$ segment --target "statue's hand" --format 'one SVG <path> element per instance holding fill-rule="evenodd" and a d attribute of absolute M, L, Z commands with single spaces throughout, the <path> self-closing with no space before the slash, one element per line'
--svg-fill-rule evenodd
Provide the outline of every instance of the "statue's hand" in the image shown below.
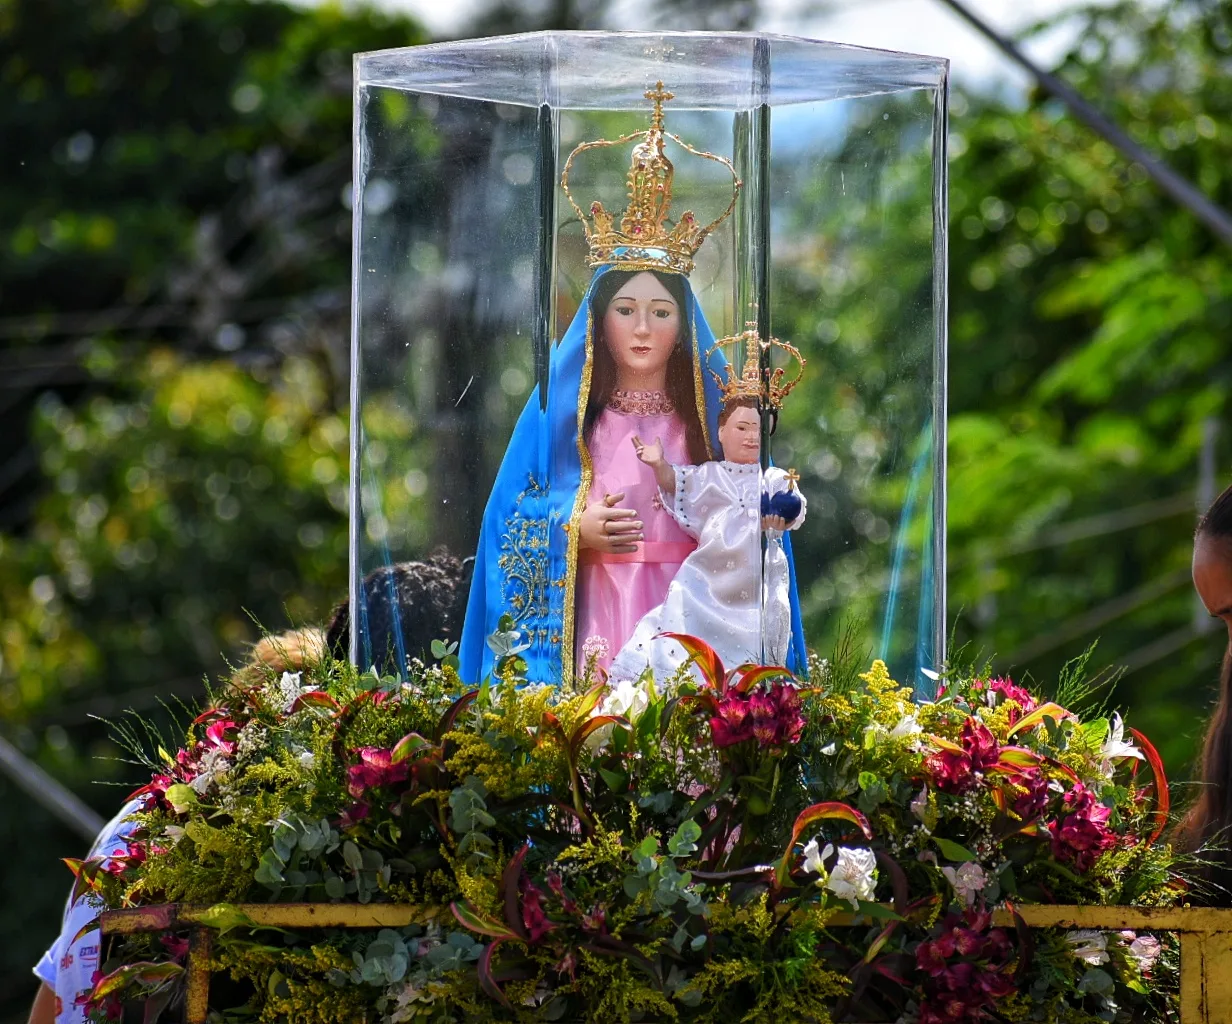
<path fill-rule="evenodd" d="M 653 470 L 664 461 L 664 449 L 660 438 L 656 438 L 654 442 L 648 445 L 643 443 L 640 438 L 635 435 L 632 440 L 638 458 Z"/>
<path fill-rule="evenodd" d="M 636 543 L 643 540 L 643 523 L 638 519 L 636 510 L 616 507 L 625 495 L 621 493 L 606 495 L 602 502 L 589 504 L 582 513 L 579 523 L 579 546 L 609 553 L 630 553 L 637 550 Z"/>
<path fill-rule="evenodd" d="M 784 517 L 776 515 L 763 515 L 761 523 L 763 531 L 769 532 L 772 531 L 784 532 L 787 528 L 787 523 Z"/>

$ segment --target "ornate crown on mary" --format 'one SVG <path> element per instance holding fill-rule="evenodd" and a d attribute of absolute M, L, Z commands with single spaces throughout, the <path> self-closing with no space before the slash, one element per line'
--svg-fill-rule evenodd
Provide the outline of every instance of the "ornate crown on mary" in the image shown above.
<path fill-rule="evenodd" d="M 653 473 L 635 457 L 635 437 L 661 438 L 667 459 L 674 465 L 694 465 L 721 458 L 717 431 L 727 364 L 688 281 L 694 257 L 709 234 L 733 212 L 742 186 L 729 160 L 696 149 L 664 129 L 663 103 L 673 97 L 659 84 L 645 96 L 654 106 L 649 128 L 616 139 L 584 142 L 568 156 L 561 185 L 585 230 L 593 276 L 572 322 L 550 356 L 546 397 L 534 389 L 518 419 L 485 509 L 459 654 L 461 676 L 472 683 L 485 677 L 507 644 L 519 646 L 532 681 L 569 686 L 585 671 L 606 668 L 646 615 L 659 604 L 696 543 L 664 506 Z M 732 173 L 732 202 L 713 220 L 702 225 L 690 210 L 671 219 L 674 166 L 664 150 L 668 139 L 696 158 L 719 162 Z M 580 152 L 634 143 L 627 181 L 629 203 L 619 220 L 596 201 L 586 217 L 569 192 L 569 171 Z M 790 579 L 790 643 L 783 663 L 802 675 L 806 662 L 793 567 Z M 621 315 L 653 317 L 633 347 L 637 372 L 631 376 L 613 339 L 618 331 L 629 334 Z M 667 324 L 675 324 L 675 339 L 655 348 Z M 516 639 L 499 627 L 506 614 L 512 618 Z"/>

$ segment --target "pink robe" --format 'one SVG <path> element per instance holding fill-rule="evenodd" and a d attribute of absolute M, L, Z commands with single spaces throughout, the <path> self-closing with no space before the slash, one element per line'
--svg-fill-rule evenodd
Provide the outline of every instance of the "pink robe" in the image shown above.
<path fill-rule="evenodd" d="M 588 444 L 593 466 L 593 480 L 587 503 L 603 502 L 605 495 L 624 492 L 625 497 L 616 507 L 634 509 L 644 525 L 644 540 L 633 553 L 609 554 L 583 548 L 579 553 L 577 592 L 576 658 L 579 674 L 584 668 L 590 650 L 597 652 L 597 664 L 606 668 L 632 635 L 643 615 L 663 602 L 678 568 L 697 545 L 664 508 L 653 472 L 637 458 L 631 439 L 636 435 L 648 444 L 661 437 L 666 460 L 676 465 L 690 464 L 684 424 L 676 414 L 640 415 L 615 411 L 609 407 L 596 419 Z"/>

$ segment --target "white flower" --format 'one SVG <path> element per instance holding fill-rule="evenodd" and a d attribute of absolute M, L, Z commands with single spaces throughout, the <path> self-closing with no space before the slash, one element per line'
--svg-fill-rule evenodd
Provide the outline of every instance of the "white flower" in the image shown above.
<path fill-rule="evenodd" d="M 609 692 L 601 704 L 599 713 L 625 716 L 632 721 L 636 720 L 649 704 L 649 696 L 645 688 L 639 682 L 630 680 L 620 680 Z"/>
<path fill-rule="evenodd" d="M 1129 757 L 1145 760 L 1144 755 L 1133 743 L 1124 741 L 1124 724 L 1119 714 L 1114 712 L 1108 733 L 1101 748 L 1102 767 L 1106 773 L 1111 771 L 1113 759 Z"/>
<path fill-rule="evenodd" d="M 819 844 L 815 837 L 807 843 L 804 849 L 804 856 L 802 867 L 806 872 L 819 874 L 822 878 L 818 880 L 818 884 L 822 884 L 827 874 L 824 865 L 824 860 L 830 856 L 833 851 L 833 846 L 828 844 L 819 853 Z"/>
<path fill-rule="evenodd" d="M 595 712 L 596 715 L 620 715 L 635 723 L 649 703 L 649 694 L 640 681 L 621 680 L 610 688 L 608 693 Z M 589 750 L 596 750 L 606 743 L 613 730 L 611 723 L 600 727 L 587 737 L 586 744 Z"/>
<path fill-rule="evenodd" d="M 838 847 L 838 859 L 825 884 L 825 888 L 832 892 L 840 899 L 849 900 L 853 909 L 858 909 L 857 900 L 873 900 L 876 882 L 876 856 L 871 849 Z"/>
<path fill-rule="evenodd" d="M 894 741 L 910 740 L 922 733 L 922 727 L 913 714 L 908 714 L 901 719 L 889 733 L 889 740 Z"/>
<path fill-rule="evenodd" d="M 909 805 L 910 812 L 921 822 L 926 822 L 927 818 L 929 801 L 929 796 L 927 787 L 923 787 L 919 793 L 913 798 Z"/>
<path fill-rule="evenodd" d="M 306 750 L 298 752 L 297 759 L 301 766 L 310 771 L 314 769 L 315 765 L 315 757 L 312 751 Z"/>
<path fill-rule="evenodd" d="M 186 835 L 186 831 L 183 827 L 176 825 L 167 825 L 164 829 L 163 834 L 164 838 L 173 846 L 177 845 Z"/>
<path fill-rule="evenodd" d="M 956 869 L 950 866 L 940 869 L 966 907 L 971 906 L 976 896 L 987 884 L 987 877 L 982 867 L 974 862 L 967 862 L 962 864 Z"/>
<path fill-rule="evenodd" d="M 1128 955 L 1136 961 L 1140 971 L 1149 970 L 1155 963 L 1161 954 L 1162 946 L 1159 940 L 1152 935 L 1137 936 L 1130 944 L 1128 948 Z"/>
<path fill-rule="evenodd" d="M 266 730 L 255 720 L 251 720 L 239 730 L 236 743 L 235 759 L 237 763 L 250 759 L 255 754 L 262 750 L 267 740 Z"/>
<path fill-rule="evenodd" d="M 825 756 L 832 756 L 836 753 L 837 747 L 836 742 L 832 742 L 820 749 L 819 753 Z"/>
<path fill-rule="evenodd" d="M 1107 946 L 1107 939 L 1103 933 L 1095 930 L 1077 930 L 1066 933 L 1066 940 L 1074 947 L 1073 952 L 1076 957 L 1091 966 L 1097 966 L 1108 963 L 1110 959 L 1106 950 Z"/>
<path fill-rule="evenodd" d="M 219 748 L 209 748 L 201 755 L 198 774 L 190 781 L 189 785 L 198 796 L 204 795 L 213 784 L 222 780 L 230 768 L 231 763 L 226 754 Z"/>
<path fill-rule="evenodd" d="M 277 683 L 278 694 L 282 702 L 282 710 L 284 714 L 290 713 L 292 707 L 305 688 L 301 686 L 302 672 L 294 672 L 284 671 Z"/>

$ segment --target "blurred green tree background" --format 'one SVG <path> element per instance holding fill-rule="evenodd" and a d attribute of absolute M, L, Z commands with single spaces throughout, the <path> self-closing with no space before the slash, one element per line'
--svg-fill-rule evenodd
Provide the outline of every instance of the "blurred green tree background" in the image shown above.
<path fill-rule="evenodd" d="M 324 618 L 345 587 L 351 52 L 425 41 L 412 22 L 364 10 L 228 0 L 6 0 L 0 3 L 0 71 L 8 100 L 0 112 L 0 431 L 0 732 L 108 817 L 130 781 L 95 716 L 115 717 L 127 706 L 155 714 L 159 698 L 192 698 L 258 631 Z M 1186 569 L 1203 457 L 1214 462 L 1218 487 L 1228 482 L 1232 262 L 1226 249 L 1053 101 L 955 94 L 951 116 L 950 595 L 956 638 L 1042 680 L 1100 636 L 1097 662 L 1129 667 L 1112 696 L 1159 745 L 1174 776 L 1186 776 L 1226 638 L 1196 617 Z M 1226 5 L 1180 0 L 1168 6 L 1130 2 L 1077 14 L 1083 25 L 1059 72 L 1217 201 L 1232 206 L 1232 14 Z M 0 1020 L 22 1020 L 35 987 L 29 969 L 55 935 L 69 877 L 56 858 L 80 854 L 84 843 L 6 781 L 0 779 L 0 840 L 7 850 L 0 918 Z M 576 4 L 530 15 L 504 2 L 475 31 L 578 26 Z M 719 4 L 705 27 L 736 27 L 749 11 Z M 684 1 L 668 7 L 682 19 L 698 12 Z"/>

